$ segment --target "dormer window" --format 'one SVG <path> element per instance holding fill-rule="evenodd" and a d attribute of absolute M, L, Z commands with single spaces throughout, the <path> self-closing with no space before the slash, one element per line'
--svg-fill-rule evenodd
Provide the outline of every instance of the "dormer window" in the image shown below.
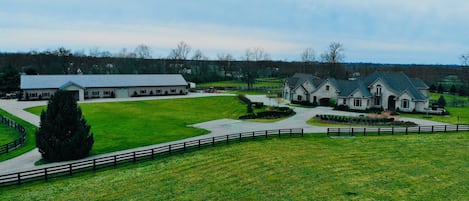
<path fill-rule="evenodd" d="M 326 91 L 329 91 L 330 90 L 330 86 L 328 85 L 326 85 Z"/>

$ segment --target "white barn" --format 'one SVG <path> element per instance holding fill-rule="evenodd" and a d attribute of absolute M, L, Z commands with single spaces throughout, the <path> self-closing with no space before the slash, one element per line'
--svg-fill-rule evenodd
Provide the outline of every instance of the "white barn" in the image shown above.
<path fill-rule="evenodd" d="M 86 99 L 99 98 L 121 98 L 141 96 L 174 95 L 183 95 L 188 93 L 188 84 L 181 74 L 112 74 L 110 75 L 22 75 L 20 87 L 22 94 L 19 100 L 43 100 L 48 99 L 58 90 L 70 91 L 76 95 L 77 99 L 81 101 Z"/>

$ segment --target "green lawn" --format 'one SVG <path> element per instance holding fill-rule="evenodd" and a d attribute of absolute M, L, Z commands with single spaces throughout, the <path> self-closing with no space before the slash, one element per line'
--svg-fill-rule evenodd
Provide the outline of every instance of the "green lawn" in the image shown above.
<path fill-rule="evenodd" d="M 0 162 L 3 161 L 10 159 L 25 153 L 35 148 L 35 133 L 36 127 L 33 125 L 8 113 L 3 110 L 0 109 L 0 114 L 5 116 L 11 119 L 24 126 L 27 131 L 26 141 L 24 146 L 19 149 L 13 151 L 9 153 L 3 154 L 0 155 Z M 5 144 L 6 142 L 10 142 L 19 137 L 19 133 L 10 128 L 6 128 L 5 130 L 9 130 L 13 132 L 13 134 L 8 137 L 7 141 L 3 141 L 3 136 L 2 137 L 2 139 L 1 144 Z M 3 135 L 3 129 L 1 129 L 0 132 L 2 132 L 1 134 Z"/>
<path fill-rule="evenodd" d="M 197 86 L 206 87 L 247 87 L 247 83 L 242 82 L 238 81 L 228 80 L 230 81 L 225 81 L 213 82 L 203 83 L 197 84 Z M 282 80 L 274 79 L 259 79 L 254 83 L 253 87 L 280 87 L 283 85 L 283 81 Z"/>
<path fill-rule="evenodd" d="M 3 145 L 13 141 L 19 138 L 20 137 L 20 133 L 14 129 L 2 123 L 0 123 L 0 145 Z"/>
<path fill-rule="evenodd" d="M 309 135 L 293 138 L 277 138 L 224 145 L 188 153 L 95 173 L 87 173 L 45 182 L 36 182 L 19 187 L 15 186 L 0 189 L 1 200 L 469 200 L 469 165 L 468 160 L 469 133 L 460 133 L 398 136 L 360 137 L 349 139 L 332 139 L 322 135 Z"/>
<path fill-rule="evenodd" d="M 442 115 L 427 115 L 431 118 L 428 118 L 426 114 L 402 114 L 399 116 L 406 117 L 417 118 L 422 119 L 426 119 L 440 122 L 456 124 L 458 123 L 458 115 L 459 117 L 459 124 L 469 124 L 469 105 L 468 98 L 464 97 L 447 94 L 443 94 L 445 98 L 447 105 L 445 108 L 451 115 L 440 116 Z M 430 93 L 430 102 L 436 102 L 442 94 L 432 93 Z M 457 107 L 452 105 L 453 100 L 461 101 L 465 102 L 464 107 L 458 106 Z"/>
<path fill-rule="evenodd" d="M 190 127 L 188 125 L 217 119 L 228 118 L 236 119 L 245 114 L 247 110 L 245 105 L 234 96 L 227 96 L 225 97 L 194 98 L 163 100 L 157 100 L 126 102 L 98 103 L 81 104 L 80 106 L 86 119 L 91 126 L 95 137 L 95 141 L 91 153 L 98 154 L 138 147 L 182 139 L 208 133 L 206 130 Z M 46 107 L 34 107 L 26 110 L 38 115 Z"/>

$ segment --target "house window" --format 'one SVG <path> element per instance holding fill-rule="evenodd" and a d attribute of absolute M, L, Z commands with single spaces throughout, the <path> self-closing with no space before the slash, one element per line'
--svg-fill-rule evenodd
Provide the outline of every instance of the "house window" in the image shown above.
<path fill-rule="evenodd" d="M 343 102 L 344 106 L 346 103 L 346 99 L 344 97 Z"/>
<path fill-rule="evenodd" d="M 328 85 L 326 85 L 326 91 L 329 91 L 330 90 L 330 86 Z"/>
<path fill-rule="evenodd" d="M 410 104 L 409 105 L 409 100 L 408 99 L 404 99 L 402 100 L 401 101 L 401 107 L 407 109 L 409 108 Z"/>
<path fill-rule="evenodd" d="M 92 94 L 92 96 L 99 96 L 100 95 L 100 91 L 93 91 Z"/>
<path fill-rule="evenodd" d="M 376 96 L 381 96 L 382 86 L 378 84 L 376 87 Z"/>
<path fill-rule="evenodd" d="M 110 93 L 110 91 L 104 91 L 104 95 L 109 95 Z"/>
<path fill-rule="evenodd" d="M 177 91 L 175 89 L 171 89 L 171 93 L 175 93 Z"/>
<path fill-rule="evenodd" d="M 161 93 L 161 90 L 156 90 L 156 93 Z"/>
<path fill-rule="evenodd" d="M 362 105 L 361 101 L 362 103 L 361 99 L 354 99 L 354 106 L 357 107 L 361 107 L 361 103 Z"/>
<path fill-rule="evenodd" d="M 302 100 L 302 96 L 300 95 L 298 95 L 297 98 L 298 101 L 301 101 Z"/>
<path fill-rule="evenodd" d="M 49 97 L 50 95 L 50 93 L 48 92 L 43 92 L 42 95 L 42 97 Z"/>
<path fill-rule="evenodd" d="M 375 98 L 375 102 L 374 102 L 376 106 L 380 106 L 381 104 L 381 99 L 379 98 Z"/>
<path fill-rule="evenodd" d="M 140 94 L 146 94 L 146 90 L 140 90 Z"/>
<path fill-rule="evenodd" d="M 37 93 L 29 93 L 29 96 L 32 97 L 37 97 Z"/>

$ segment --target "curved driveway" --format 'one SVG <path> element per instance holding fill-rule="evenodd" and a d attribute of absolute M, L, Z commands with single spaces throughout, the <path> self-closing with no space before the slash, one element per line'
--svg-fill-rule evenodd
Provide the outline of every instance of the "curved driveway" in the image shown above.
<path fill-rule="evenodd" d="M 170 143 L 181 142 L 228 134 L 253 131 L 287 128 L 303 128 L 306 133 L 325 133 L 327 128 L 323 127 L 313 126 L 306 124 L 306 121 L 318 114 L 330 114 L 354 116 L 359 114 L 351 112 L 335 111 L 328 107 L 305 108 L 295 107 L 296 115 L 280 121 L 271 123 L 261 123 L 237 120 L 229 119 L 222 119 L 190 125 L 192 126 L 205 129 L 211 131 L 209 134 L 176 141 L 158 144 L 104 154 L 91 156 L 81 160 L 87 160 L 112 155 L 159 147 L 164 146 Z M 35 149 L 22 155 L 0 163 L 0 175 L 14 172 L 30 170 L 76 162 L 80 160 L 51 163 L 35 167 L 34 163 L 42 158 L 37 149 Z M 23 110 L 26 108 L 43 105 L 47 105 L 47 101 L 28 101 L 28 102 L 12 100 L 0 100 L 0 108 L 39 127 L 39 117 Z M 149 97 L 118 99 L 101 99 L 84 101 L 79 103 L 129 101 L 160 99 L 188 98 L 214 96 L 225 96 L 228 94 L 216 94 L 195 93 L 183 96 L 171 96 Z M 442 123 L 432 121 L 406 118 L 401 118 L 401 120 L 412 121 L 420 125 L 437 125 Z M 263 95 L 257 95 L 255 96 L 247 96 L 253 101 L 264 102 L 267 106 L 272 102 Z"/>

